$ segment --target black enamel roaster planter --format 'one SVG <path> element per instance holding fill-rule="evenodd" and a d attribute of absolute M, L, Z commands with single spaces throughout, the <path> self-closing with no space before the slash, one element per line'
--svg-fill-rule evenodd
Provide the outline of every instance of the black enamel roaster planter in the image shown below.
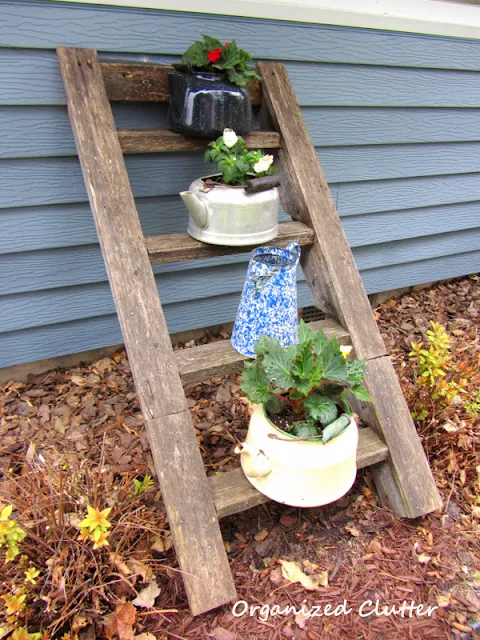
<path fill-rule="evenodd" d="M 184 135 L 197 137 L 214 138 L 220 136 L 225 128 L 233 129 L 240 135 L 245 135 L 252 130 L 252 110 L 249 90 L 245 87 L 238 86 L 229 82 L 225 73 L 206 71 L 193 71 L 185 65 L 177 65 L 175 71 L 167 73 L 170 92 L 170 99 L 168 115 L 168 125 L 170 130 Z"/>

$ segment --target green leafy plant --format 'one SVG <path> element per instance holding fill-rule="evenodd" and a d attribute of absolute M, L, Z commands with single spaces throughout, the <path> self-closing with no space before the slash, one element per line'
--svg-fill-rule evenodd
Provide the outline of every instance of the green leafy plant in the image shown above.
<path fill-rule="evenodd" d="M 271 175 L 277 171 L 273 164 L 273 155 L 264 155 L 261 150 L 249 151 L 243 138 L 230 129 L 225 129 L 222 135 L 214 141 L 209 143 L 210 150 L 206 151 L 204 157 L 205 162 L 211 162 L 216 164 L 221 176 L 220 182 L 230 185 L 235 186 L 244 184 L 248 175 L 255 177 L 260 177 Z"/>
<path fill-rule="evenodd" d="M 414 409 L 412 413 L 413 418 L 422 422 L 433 417 L 434 414 L 440 412 L 465 391 L 467 381 L 460 370 L 456 368 L 451 355 L 453 340 L 442 325 L 431 321 L 431 328 L 426 333 L 428 344 L 412 342 L 409 356 L 414 365 L 415 385 L 417 392 L 413 403 Z"/>
<path fill-rule="evenodd" d="M 142 480 L 135 478 L 133 480 L 133 486 L 134 484 L 133 492 L 133 496 L 137 497 L 145 493 L 154 486 L 153 478 L 147 473 Z"/>
<path fill-rule="evenodd" d="M 246 51 L 238 47 L 235 40 L 223 44 L 217 39 L 203 34 L 203 40 L 196 41 L 187 49 L 182 58 L 182 62 L 187 63 L 195 70 L 223 71 L 227 74 L 228 80 L 232 83 L 240 86 L 244 86 L 248 84 L 254 79 L 260 79 L 256 73 L 247 63 L 252 61 L 250 54 Z"/>
<path fill-rule="evenodd" d="M 18 525 L 16 521 L 10 518 L 13 510 L 13 505 L 6 505 L 0 512 L 0 548 L 4 546 L 6 547 L 6 552 L 5 561 L 8 562 L 12 561 L 20 552 L 18 545 L 25 537 L 26 535 L 25 531 Z"/>
<path fill-rule="evenodd" d="M 478 390 L 473 393 L 471 397 L 470 402 L 464 403 L 465 410 L 470 417 L 475 418 L 480 415 L 480 390 Z"/>
<path fill-rule="evenodd" d="M 241 385 L 242 390 L 252 402 L 263 404 L 268 414 L 282 414 L 291 416 L 288 432 L 300 438 L 322 437 L 324 444 L 337 435 L 349 424 L 342 412 L 350 416 L 351 410 L 345 393 L 348 389 L 361 400 L 369 402 L 371 398 L 362 383 L 365 371 L 365 360 L 346 360 L 347 349 L 341 348 L 335 337 L 329 340 L 321 329 L 315 333 L 301 320 L 298 335 L 298 344 L 282 347 L 278 339 L 262 336 L 255 347 L 256 360 L 245 363 Z"/>

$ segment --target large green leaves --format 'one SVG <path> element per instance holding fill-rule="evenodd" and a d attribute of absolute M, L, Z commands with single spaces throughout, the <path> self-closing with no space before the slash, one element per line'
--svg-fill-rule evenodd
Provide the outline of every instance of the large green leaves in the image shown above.
<path fill-rule="evenodd" d="M 338 408 L 335 402 L 331 399 L 316 392 L 306 398 L 304 406 L 306 415 L 312 419 L 320 422 L 324 427 L 336 419 L 338 412 Z"/>
<path fill-rule="evenodd" d="M 268 402 L 272 395 L 269 389 L 269 381 L 263 368 L 258 361 L 245 362 L 241 382 L 241 389 L 249 398 L 252 402 L 259 403 L 264 403 Z"/>
<path fill-rule="evenodd" d="M 277 340 L 275 343 L 271 342 L 270 350 L 264 355 L 263 362 L 263 366 L 268 377 L 275 385 L 278 389 L 289 389 L 292 385 L 292 364 L 296 354 L 296 345 L 291 345 L 283 348 Z"/>
<path fill-rule="evenodd" d="M 351 385 L 359 384 L 363 381 L 365 372 L 366 360 L 352 360 L 354 361 L 347 360 L 347 382 Z"/>
<path fill-rule="evenodd" d="M 296 423 L 294 431 L 298 438 L 308 438 L 314 436 L 319 436 L 319 432 L 317 428 L 313 423 L 309 422 L 304 422 L 300 423 Z"/>
<path fill-rule="evenodd" d="M 372 399 L 369 393 L 365 387 L 360 384 L 358 384 L 351 387 L 351 391 L 356 397 L 362 401 L 366 402 L 370 402 L 373 400 Z"/>
<path fill-rule="evenodd" d="M 347 364 L 341 352 L 337 339 L 334 337 L 324 345 L 318 356 L 320 374 L 323 379 L 335 381 L 344 381 L 347 376 Z"/>

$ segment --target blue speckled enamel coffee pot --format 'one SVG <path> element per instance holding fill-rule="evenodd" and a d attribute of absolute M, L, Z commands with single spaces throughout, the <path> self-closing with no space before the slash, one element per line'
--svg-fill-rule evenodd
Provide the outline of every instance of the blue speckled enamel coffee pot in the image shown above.
<path fill-rule="evenodd" d="M 300 256 L 300 246 L 293 241 L 285 249 L 273 247 L 256 248 L 252 253 L 246 279 L 233 330 L 231 340 L 233 347 L 242 354 L 254 358 L 254 346 L 261 335 L 278 338 L 283 346 L 296 343 L 298 327 L 296 278 L 296 270 Z"/>

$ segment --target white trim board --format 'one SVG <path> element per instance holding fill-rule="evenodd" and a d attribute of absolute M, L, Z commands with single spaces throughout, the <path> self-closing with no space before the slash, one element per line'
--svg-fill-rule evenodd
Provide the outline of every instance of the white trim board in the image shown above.
<path fill-rule="evenodd" d="M 389 30 L 467 38 L 480 39 L 480 6 L 470 6 L 438 0 L 222 0 L 221 4 L 218 0 L 81 0 L 52 0 L 59 2 L 71 2 L 77 4 L 87 4 L 178 11 L 259 18 L 321 24 Z"/>

